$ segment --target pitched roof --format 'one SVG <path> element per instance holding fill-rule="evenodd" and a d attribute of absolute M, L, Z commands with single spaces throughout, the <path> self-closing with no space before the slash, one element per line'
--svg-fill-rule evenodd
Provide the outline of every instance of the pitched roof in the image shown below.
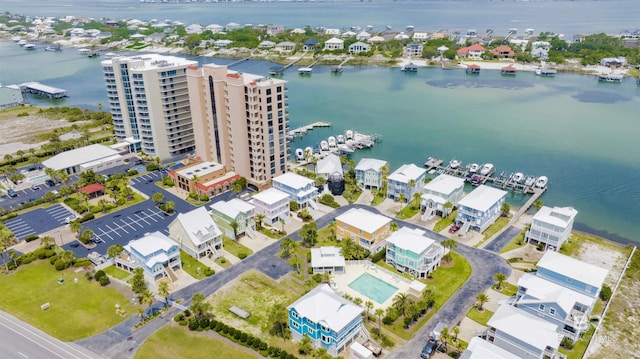
<path fill-rule="evenodd" d="M 107 158 L 111 158 L 113 156 L 121 157 L 118 151 L 106 146 L 99 144 L 94 144 L 89 146 L 79 148 L 63 152 L 48 159 L 42 162 L 45 167 L 52 168 L 55 170 L 60 170 L 90 162 Z"/>
<path fill-rule="evenodd" d="M 601 287 L 607 275 L 608 270 L 556 252 L 554 251 L 547 251 L 537 264 L 537 268 L 543 268 L 552 272 L 554 272 L 584 283 L 588 284 L 597 288 Z"/>
<path fill-rule="evenodd" d="M 342 175 L 343 171 L 342 164 L 339 157 L 333 154 L 331 154 L 319 160 L 316 165 L 316 173 L 321 174 L 332 174 L 337 172 Z M 368 47 L 369 45 L 364 44 Z"/>
<path fill-rule="evenodd" d="M 376 171 L 380 171 L 382 167 L 384 167 L 387 163 L 386 161 L 377 159 L 369 158 L 362 158 L 358 163 L 356 167 L 354 168 L 357 170 L 366 171 L 372 169 Z"/>
<path fill-rule="evenodd" d="M 480 211 L 485 212 L 495 204 L 502 198 L 506 196 L 507 192 L 502 190 L 491 187 L 484 185 L 480 185 L 470 193 L 461 199 L 458 203 L 459 206 L 463 206 L 471 208 Z"/>
<path fill-rule="evenodd" d="M 533 216 L 533 220 L 537 220 L 557 226 L 562 228 L 566 228 L 569 223 L 573 220 L 578 213 L 579 212 L 572 207 L 550 207 L 544 206 Z"/>
<path fill-rule="evenodd" d="M 213 220 L 211 216 L 204 206 L 198 208 L 186 213 L 179 213 L 174 222 L 180 222 L 192 243 L 196 245 L 196 246 L 221 235 L 222 233 Z"/>
<path fill-rule="evenodd" d="M 274 204 L 278 202 L 289 198 L 288 194 L 274 188 L 271 188 L 254 195 L 253 196 L 252 200 L 256 200 L 263 203 L 268 204 Z"/>
<path fill-rule="evenodd" d="M 235 198 L 228 201 L 220 201 L 213 204 L 210 208 L 232 218 L 236 218 L 241 212 L 246 213 L 252 211 L 255 207 L 251 204 L 239 199 Z"/>
<path fill-rule="evenodd" d="M 300 317 L 305 318 L 315 323 L 320 323 L 328 327 L 335 332 L 339 332 L 348 324 L 353 320 L 361 316 L 363 309 L 352 302 L 335 293 L 327 284 L 321 284 L 289 306 L 288 309 L 296 311 Z"/>
<path fill-rule="evenodd" d="M 337 217 L 336 220 L 362 230 L 368 233 L 372 233 L 391 222 L 391 219 L 385 216 L 359 208 L 353 208 Z"/>
<path fill-rule="evenodd" d="M 426 169 L 417 166 L 411 163 L 412 164 L 404 164 L 390 175 L 387 179 L 403 183 L 407 183 L 411 180 L 416 180 L 426 173 Z"/>
<path fill-rule="evenodd" d="M 489 342 L 478 337 L 473 337 L 469 343 L 467 348 L 461 356 L 460 359 L 484 359 L 488 358 L 497 359 L 519 359 L 519 357 Z"/>
<path fill-rule="evenodd" d="M 589 306 L 593 303 L 593 298 L 565 287 L 533 274 L 525 273 L 518 281 L 518 286 L 526 289 L 525 297 L 518 302 L 521 303 L 556 303 L 565 313 L 569 313 L 576 303 L 578 303 Z"/>
<path fill-rule="evenodd" d="M 457 177 L 445 174 L 441 174 L 433 179 L 428 183 L 424 185 L 423 189 L 447 195 L 464 186 L 464 179 Z"/>
<path fill-rule="evenodd" d="M 301 189 L 306 187 L 310 184 L 314 184 L 314 181 L 306 177 L 297 174 L 292 172 L 287 172 L 272 179 L 272 181 L 296 189 Z"/>
<path fill-rule="evenodd" d="M 558 328 L 557 325 L 532 315 L 516 307 L 504 304 L 500 306 L 488 322 L 488 326 L 497 328 L 496 329 L 532 346 L 538 350 L 544 351 L 548 346 L 557 349 L 561 340 L 561 336 L 556 332 Z"/>
<path fill-rule="evenodd" d="M 417 229 L 411 229 L 407 227 L 404 227 L 395 232 L 389 237 L 386 239 L 388 243 L 391 243 L 398 247 L 412 252 L 418 254 L 420 254 L 428 250 L 432 246 L 438 244 L 432 239 L 425 236 L 424 237 L 425 231 Z"/>
<path fill-rule="evenodd" d="M 97 192 L 106 190 L 105 189 L 105 188 L 102 184 L 98 183 L 95 183 L 79 188 L 78 191 L 81 192 L 88 194 L 91 194 Z"/>

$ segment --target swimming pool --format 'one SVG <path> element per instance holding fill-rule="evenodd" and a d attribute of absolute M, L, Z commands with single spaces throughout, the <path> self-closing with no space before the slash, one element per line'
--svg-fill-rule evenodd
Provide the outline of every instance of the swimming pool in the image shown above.
<path fill-rule="evenodd" d="M 49 177 L 47 174 L 43 174 L 33 177 L 29 178 L 29 180 L 27 180 L 31 183 L 34 183 L 46 180 L 47 179 L 49 179 Z"/>
<path fill-rule="evenodd" d="M 398 290 L 398 288 L 368 273 L 364 273 L 348 285 L 349 287 L 380 304 L 382 304 Z"/>

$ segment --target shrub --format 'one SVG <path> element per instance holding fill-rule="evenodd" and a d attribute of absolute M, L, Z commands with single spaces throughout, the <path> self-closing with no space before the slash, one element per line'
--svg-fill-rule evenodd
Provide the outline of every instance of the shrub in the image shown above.
<path fill-rule="evenodd" d="M 28 254 L 22 255 L 15 259 L 18 264 L 28 264 L 32 262 L 36 258 L 30 253 Z"/>
<path fill-rule="evenodd" d="M 196 193 L 192 192 L 190 192 L 188 196 L 190 198 L 195 200 L 198 199 L 198 195 Z"/>
<path fill-rule="evenodd" d="M 146 170 L 150 172 L 159 169 L 159 166 L 157 164 L 153 163 L 150 163 L 146 165 Z"/>
<path fill-rule="evenodd" d="M 18 216 L 18 214 L 14 212 L 13 212 L 2 216 L 1 218 L 0 216 L 0 221 L 3 221 L 14 218 Z"/>
<path fill-rule="evenodd" d="M 18 114 L 17 113 L 17 117 L 24 117 L 29 116 L 29 113 L 27 112 L 23 112 Z"/>
<path fill-rule="evenodd" d="M 131 169 L 127 171 L 127 176 L 134 176 L 138 174 L 138 171 L 134 169 Z"/>
<path fill-rule="evenodd" d="M 54 265 L 55 269 L 59 271 L 66 269 L 68 267 L 68 263 L 65 260 L 61 259 L 57 259 L 56 261 L 55 259 Z"/>
<path fill-rule="evenodd" d="M 93 278 L 92 272 L 91 271 L 87 271 L 86 273 L 85 271 L 85 278 L 89 281 L 91 281 Z"/>
<path fill-rule="evenodd" d="M 386 248 L 385 248 L 380 251 L 374 254 L 371 259 L 374 263 L 384 259 L 386 255 Z"/>
<path fill-rule="evenodd" d="M 238 252 L 238 258 L 241 259 L 241 260 L 246 258 L 247 256 L 248 255 L 244 252 L 240 252 L 239 254 Z"/>
<path fill-rule="evenodd" d="M 564 337 L 562 340 L 560 345 L 565 348 L 570 350 L 573 349 L 575 343 L 570 339 L 568 337 Z"/>
<path fill-rule="evenodd" d="M 313 275 L 312 279 L 317 283 L 321 283 L 322 281 L 322 275 L 318 273 L 314 275 Z"/>
<path fill-rule="evenodd" d="M 90 206 L 90 210 L 92 214 L 98 213 L 102 211 L 102 208 L 99 206 Z"/>
<path fill-rule="evenodd" d="M 404 328 L 408 328 L 413 322 L 413 318 L 408 316 L 406 317 L 404 317 L 403 324 L 404 324 Z"/>
<path fill-rule="evenodd" d="M 173 181 L 169 176 L 164 176 L 162 180 L 163 185 L 170 187 L 172 187 L 174 186 L 174 182 Z"/>
<path fill-rule="evenodd" d="M 307 267 L 307 270 L 308 274 L 313 274 L 313 268 L 311 267 Z"/>
<path fill-rule="evenodd" d="M 55 265 L 53 264 L 58 260 L 57 256 L 53 256 L 49 258 L 49 262 L 51 265 Z"/>
<path fill-rule="evenodd" d="M 297 202 L 293 201 L 290 201 L 289 203 L 290 207 L 290 211 L 292 211 L 294 212 L 299 210 L 299 206 Z"/>
<path fill-rule="evenodd" d="M 213 268 L 207 267 L 204 272 L 205 276 L 209 277 L 215 274 L 215 270 L 211 269 Z"/>
<path fill-rule="evenodd" d="M 248 336 L 246 343 L 246 344 L 248 347 L 252 347 L 255 340 L 252 336 Z"/>
<path fill-rule="evenodd" d="M 220 322 L 217 322 L 214 328 L 213 328 L 216 332 L 220 332 L 222 329 L 224 324 Z"/>
<path fill-rule="evenodd" d="M 198 329 L 199 325 L 199 321 L 197 319 L 193 318 L 189 320 L 188 324 L 188 328 L 193 331 L 197 329 Z"/>
<path fill-rule="evenodd" d="M 105 286 L 109 284 L 110 284 L 110 280 L 109 280 L 108 276 L 105 275 L 98 280 L 101 286 Z"/>
<path fill-rule="evenodd" d="M 186 319 L 185 319 L 179 322 L 180 327 L 181 326 L 186 326 L 188 323 Z"/>
<path fill-rule="evenodd" d="M 209 201 L 209 197 L 206 195 L 201 195 L 199 198 L 200 201 L 203 202 Z"/>
<path fill-rule="evenodd" d="M 603 301 L 607 301 L 611 298 L 612 294 L 612 290 L 608 285 L 604 284 L 602 287 L 599 295 L 600 297 Z"/>
<path fill-rule="evenodd" d="M 81 223 L 83 223 L 90 220 L 94 219 L 95 217 L 93 213 L 88 213 L 84 215 L 84 216 L 77 220 L 78 221 Z M 86 207 L 84 207 L 85 209 L 86 212 Z"/>
<path fill-rule="evenodd" d="M 54 256 L 56 253 L 54 249 L 49 249 L 45 251 L 45 256 L 46 258 L 50 258 Z"/>
<path fill-rule="evenodd" d="M 312 252 L 308 252 L 306 256 L 307 262 L 307 263 L 311 263 L 312 258 L 311 253 Z"/>
<path fill-rule="evenodd" d="M 240 340 L 242 343 L 246 343 L 246 340 L 247 342 L 248 337 L 247 333 L 242 332 L 240 336 Z"/>
<path fill-rule="evenodd" d="M 236 341 L 240 339 L 242 334 L 244 333 L 240 332 L 242 331 L 236 330 L 233 336 Z"/>
<path fill-rule="evenodd" d="M 29 235 L 24 238 L 25 242 L 30 242 L 35 240 L 39 238 L 39 236 L 37 235 L 31 234 L 33 235 Z"/>
<path fill-rule="evenodd" d="M 185 317 L 184 314 L 180 313 L 175 316 L 174 315 L 174 320 L 175 322 L 179 322 L 183 320 L 184 320 Z"/>
<path fill-rule="evenodd" d="M 79 258 L 73 263 L 74 267 L 82 267 L 89 266 L 93 263 L 87 258 Z"/>
<path fill-rule="evenodd" d="M 189 309 L 186 309 L 184 312 L 185 317 L 190 317 L 191 315 L 191 313 Z"/>
<path fill-rule="evenodd" d="M 35 256 L 39 259 L 43 259 L 47 257 L 46 256 L 47 249 L 43 248 L 39 248 L 33 252 L 34 256 Z"/>
<path fill-rule="evenodd" d="M 103 270 L 99 270 L 94 274 L 94 278 L 98 281 L 102 278 L 107 276 L 105 272 Z"/>

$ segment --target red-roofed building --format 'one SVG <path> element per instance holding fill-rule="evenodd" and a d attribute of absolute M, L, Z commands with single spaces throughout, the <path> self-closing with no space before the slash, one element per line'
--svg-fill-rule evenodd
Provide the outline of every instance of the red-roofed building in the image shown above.
<path fill-rule="evenodd" d="M 190 193 L 196 193 L 200 195 L 214 196 L 232 189 L 232 182 L 240 178 L 240 176 L 234 172 L 226 170 L 224 166 L 213 162 L 208 162 L 198 161 L 198 162 L 184 166 L 169 172 L 169 176 L 174 182 L 177 187 Z"/>
<path fill-rule="evenodd" d="M 473 45 L 459 49 L 457 52 L 458 57 L 464 58 L 475 59 L 477 60 L 482 59 L 482 55 L 485 53 L 486 49 L 482 46 L 478 44 L 473 44 Z"/>
<path fill-rule="evenodd" d="M 509 66 L 503 67 L 501 70 L 501 74 L 504 75 L 511 76 L 515 76 L 517 71 L 518 70 L 514 67 L 510 65 Z"/>
<path fill-rule="evenodd" d="M 492 50 L 493 56 L 499 58 L 511 58 L 514 56 L 514 52 L 510 47 L 505 45 L 502 45 L 497 47 Z"/>
<path fill-rule="evenodd" d="M 88 195 L 89 199 L 94 198 L 101 196 L 105 194 L 105 188 L 102 184 L 98 183 L 94 183 L 89 185 L 82 187 L 77 190 L 80 192 L 85 193 Z"/>
<path fill-rule="evenodd" d="M 479 74 L 480 72 L 480 66 L 476 64 L 471 64 L 467 66 L 466 73 L 471 74 Z"/>

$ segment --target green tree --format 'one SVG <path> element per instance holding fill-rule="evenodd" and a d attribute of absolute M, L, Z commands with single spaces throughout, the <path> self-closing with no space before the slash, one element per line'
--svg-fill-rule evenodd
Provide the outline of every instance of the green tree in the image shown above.
<path fill-rule="evenodd" d="M 150 308 L 153 303 L 153 293 L 147 289 L 145 289 L 140 295 L 138 298 L 139 302 L 142 306 L 147 306 L 146 310 L 144 310 L 148 313 Z"/>
<path fill-rule="evenodd" d="M 446 239 L 441 242 L 441 245 L 445 248 L 446 252 L 446 253 L 443 257 L 443 258 L 446 262 L 450 263 L 452 259 L 451 252 L 452 250 L 457 248 L 457 243 L 455 240 L 451 239 Z"/>
<path fill-rule="evenodd" d="M 43 197 L 46 201 L 50 203 L 54 203 L 56 199 L 56 195 L 53 192 L 49 191 L 50 192 L 46 192 Z"/>
<path fill-rule="evenodd" d="M 0 226 L 0 247 L 2 250 L 2 256 L 4 257 L 5 254 L 12 245 L 16 243 L 15 238 L 13 234 L 10 230 L 3 226 Z M 8 261 L 5 260 L 5 267 L 7 271 L 9 270 L 8 265 Z"/>
<path fill-rule="evenodd" d="M 317 233 L 317 226 L 316 222 L 311 222 L 303 225 L 299 232 L 300 237 L 302 238 L 303 244 L 307 247 L 312 247 L 316 244 L 318 234 Z"/>
<path fill-rule="evenodd" d="M 396 309 L 400 314 L 404 315 L 406 311 L 410 299 L 406 293 L 399 293 L 393 298 L 392 303 L 392 307 Z"/>
<path fill-rule="evenodd" d="M 234 220 L 229 223 L 231 224 L 229 224 L 233 231 L 234 238 L 235 238 L 237 234 L 237 230 L 239 226 L 239 223 L 236 221 Z"/>
<path fill-rule="evenodd" d="M 124 250 L 124 249 L 121 245 L 117 244 L 116 244 L 108 247 L 107 252 L 108 257 L 113 258 L 117 258 Z"/>
<path fill-rule="evenodd" d="M 390 225 L 390 230 L 394 232 L 398 230 L 399 228 L 399 226 L 397 222 L 391 222 Z"/>
<path fill-rule="evenodd" d="M 133 277 L 131 281 L 132 289 L 133 293 L 140 294 L 146 291 L 147 290 L 147 286 L 144 277 L 144 273 L 142 267 L 138 267 L 134 269 L 134 273 Z"/>
<path fill-rule="evenodd" d="M 453 335 L 452 341 L 455 343 L 457 343 L 458 336 L 460 332 L 460 328 L 457 326 L 452 329 Z"/>
<path fill-rule="evenodd" d="M 441 329 L 440 335 L 440 339 L 442 342 L 444 346 L 445 353 L 448 352 L 448 348 L 449 332 L 448 327 L 445 327 Z"/>
<path fill-rule="evenodd" d="M 164 200 L 164 196 L 162 193 L 156 192 L 152 195 L 152 199 L 156 204 L 156 205 L 160 203 Z"/>
<path fill-rule="evenodd" d="M 413 199 L 413 206 L 416 208 L 418 208 L 420 204 L 421 196 L 422 196 L 420 192 L 416 192 L 412 195 Z"/>
<path fill-rule="evenodd" d="M 98 206 L 100 206 L 103 213 L 106 213 L 107 204 L 108 204 L 107 200 L 103 198 L 98 201 Z"/>
<path fill-rule="evenodd" d="M 369 312 L 373 309 L 374 305 L 372 301 L 367 301 L 365 302 L 366 312 L 366 318 L 368 322 L 369 320 Z"/>
<path fill-rule="evenodd" d="M 290 330 L 288 325 L 289 321 L 289 318 L 287 310 L 281 303 L 277 303 L 272 306 L 269 315 L 268 322 L 270 326 L 269 329 L 269 334 L 283 338 L 283 342 L 290 338 Z"/>
<path fill-rule="evenodd" d="M 509 216 L 510 210 L 510 206 L 508 203 L 504 202 L 501 206 L 501 212 L 502 216 L 507 217 Z"/>
<path fill-rule="evenodd" d="M 82 231 L 82 225 L 79 221 L 75 220 L 71 222 L 70 223 L 70 230 L 77 235 Z"/>
<path fill-rule="evenodd" d="M 507 278 L 507 277 L 505 273 L 498 272 L 500 273 L 496 273 L 494 277 L 497 282 L 498 282 L 497 285 L 496 289 L 499 290 L 503 289 L 502 288 L 503 281 L 504 282 Z"/>
<path fill-rule="evenodd" d="M 539 200 L 534 201 L 533 206 L 537 211 L 541 209 L 543 207 L 544 203 L 542 200 L 538 199 Z"/>
<path fill-rule="evenodd" d="M 481 292 L 476 295 L 477 310 L 480 312 L 481 312 L 484 310 L 483 305 L 487 303 L 489 300 L 489 299 L 488 295 L 483 292 Z"/>
<path fill-rule="evenodd" d="M 254 218 L 256 225 L 257 229 L 260 230 L 262 229 L 262 221 L 267 217 L 263 214 L 259 213 L 254 216 Z"/>
<path fill-rule="evenodd" d="M 175 204 L 174 201 L 170 200 L 166 202 L 165 202 L 163 206 L 163 210 L 167 213 L 171 213 L 173 212 L 175 208 Z"/>
<path fill-rule="evenodd" d="M 88 229 L 84 230 L 83 230 L 79 237 L 79 241 L 84 244 L 88 244 L 90 242 L 94 235 L 94 233 L 92 230 Z"/>
<path fill-rule="evenodd" d="M 451 214 L 453 206 L 454 205 L 450 202 L 448 201 L 444 204 L 445 212 L 445 217 L 447 217 Z"/>
<path fill-rule="evenodd" d="M 194 293 L 192 297 L 191 302 L 190 310 L 194 314 L 196 318 L 210 317 L 213 306 L 207 301 L 205 296 L 201 293 Z"/>
<path fill-rule="evenodd" d="M 280 248 L 282 251 L 282 258 L 287 258 L 291 255 L 293 247 L 293 243 L 296 243 L 289 237 L 285 237 L 280 243 Z"/>
<path fill-rule="evenodd" d="M 376 308 L 375 311 L 375 316 L 377 317 L 378 325 L 378 338 L 380 337 L 381 329 L 381 320 L 384 314 L 384 310 L 380 308 Z"/>
<path fill-rule="evenodd" d="M 163 280 L 162 282 L 161 280 L 158 286 L 158 294 L 164 298 L 164 306 L 167 307 L 168 305 L 168 298 L 170 293 L 169 288 L 169 284 L 167 281 Z"/>
<path fill-rule="evenodd" d="M 48 236 L 44 236 L 40 238 L 40 245 L 45 248 L 50 248 L 53 243 L 54 245 L 54 240 L 52 237 Z"/>
<path fill-rule="evenodd" d="M 310 354 L 313 350 L 313 347 L 312 342 L 308 335 L 305 334 L 301 340 L 298 348 L 299 354 L 306 355 Z"/>

